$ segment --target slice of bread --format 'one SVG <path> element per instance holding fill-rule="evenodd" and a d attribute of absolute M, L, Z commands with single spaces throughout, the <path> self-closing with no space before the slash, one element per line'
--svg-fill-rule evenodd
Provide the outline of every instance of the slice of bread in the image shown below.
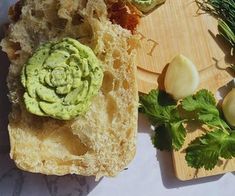
<path fill-rule="evenodd" d="M 138 38 L 132 35 L 130 31 L 124 29 L 118 25 L 112 24 L 107 17 L 107 8 L 106 3 L 102 0 L 24 0 L 19 13 L 14 13 L 11 8 L 11 14 L 17 14 L 12 17 L 17 18 L 16 21 L 10 24 L 6 37 L 1 42 L 2 49 L 7 53 L 11 62 L 8 78 L 9 96 L 12 103 L 12 111 L 9 117 L 9 130 L 11 149 L 10 155 L 18 167 L 27 171 L 52 175 L 78 174 L 87 176 L 94 175 L 98 178 L 105 176 L 114 176 L 124 169 L 133 158 L 136 150 L 136 142 L 138 107 L 138 97 L 136 77 L 136 68 L 134 64 L 135 50 L 138 44 Z M 91 106 L 86 114 L 70 121 L 62 121 L 43 117 L 39 117 L 29 113 L 25 108 L 22 98 L 24 90 L 20 82 L 20 76 L 22 67 L 27 60 L 39 45 L 50 40 L 60 39 L 64 37 L 72 37 L 91 47 L 97 56 L 102 61 L 104 68 L 104 76 L 103 83 L 98 95 L 93 98 Z"/>

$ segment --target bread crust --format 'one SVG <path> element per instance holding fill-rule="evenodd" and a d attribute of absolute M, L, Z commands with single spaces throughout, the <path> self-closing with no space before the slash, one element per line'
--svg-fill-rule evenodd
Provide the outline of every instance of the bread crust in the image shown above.
<path fill-rule="evenodd" d="M 63 0 L 25 0 L 21 10 L 21 14 L 18 20 L 10 24 L 8 32 L 6 36 L 1 43 L 2 48 L 8 55 L 11 62 L 9 70 L 8 80 L 9 96 L 12 103 L 12 111 L 9 117 L 9 130 L 11 150 L 10 155 L 18 167 L 24 170 L 32 172 L 53 175 L 78 174 L 88 176 L 93 175 L 99 178 L 103 176 L 114 176 L 124 169 L 133 158 L 135 154 L 136 148 L 137 119 L 138 115 L 138 95 L 136 77 L 136 66 L 134 65 L 135 53 L 135 49 L 138 45 L 138 41 L 137 37 L 132 35 L 130 31 L 124 29 L 118 25 L 113 24 L 108 20 L 106 3 L 102 0 L 73 0 L 69 1 Z M 57 40 L 68 36 L 74 38 L 91 47 L 99 59 L 103 62 L 104 76 L 103 84 L 98 95 L 93 98 L 91 107 L 86 114 L 70 121 L 61 121 L 43 117 L 38 117 L 26 111 L 22 98 L 24 90 L 20 83 L 20 75 L 22 67 L 27 60 L 39 45 L 50 40 Z"/>

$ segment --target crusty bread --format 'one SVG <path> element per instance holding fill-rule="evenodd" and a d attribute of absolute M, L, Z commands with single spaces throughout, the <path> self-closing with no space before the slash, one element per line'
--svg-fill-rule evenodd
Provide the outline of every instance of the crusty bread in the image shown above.
<path fill-rule="evenodd" d="M 12 111 L 9 117 L 9 130 L 11 149 L 10 155 L 18 167 L 27 171 L 52 175 L 78 174 L 87 176 L 94 175 L 98 178 L 104 176 L 115 176 L 119 172 L 125 168 L 135 155 L 136 145 L 137 116 L 138 98 L 136 76 L 136 68 L 134 64 L 135 50 L 139 40 L 129 32 L 118 25 L 113 24 L 108 20 L 106 4 L 103 0 L 25 0 L 21 12 L 20 18 L 16 21 L 10 24 L 6 38 L 2 40 L 1 44 L 2 48 L 8 55 L 11 61 L 8 79 L 9 94 L 12 104 Z M 22 100 L 23 89 L 20 83 L 20 73 L 23 65 L 40 44 L 49 40 L 59 39 L 65 36 L 75 38 L 92 48 L 97 56 L 102 62 L 104 66 L 104 75 L 103 84 L 99 93 L 92 101 L 92 105 L 86 114 L 70 121 L 61 121 L 48 118 L 35 116 L 26 111 L 24 104 Z"/>

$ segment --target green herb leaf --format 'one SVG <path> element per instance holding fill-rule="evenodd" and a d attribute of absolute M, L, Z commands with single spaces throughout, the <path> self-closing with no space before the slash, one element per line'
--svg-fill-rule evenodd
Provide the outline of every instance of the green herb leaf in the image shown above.
<path fill-rule="evenodd" d="M 218 21 L 218 26 L 220 34 L 233 46 L 235 46 L 235 32 L 232 31 L 232 30 L 229 26 L 224 20 L 220 19 Z M 235 20 L 235 17 L 234 18 Z"/>
<path fill-rule="evenodd" d="M 160 126 L 155 128 L 155 134 L 152 139 L 154 145 L 157 149 L 162 150 L 167 150 L 169 151 L 173 149 L 178 150 L 181 148 L 184 142 L 186 134 L 186 131 L 181 121 L 177 122 L 173 122 L 168 124 L 166 123 Z"/>
<path fill-rule="evenodd" d="M 198 91 L 195 95 L 189 96 L 182 100 L 182 105 L 183 109 L 189 112 L 194 112 L 196 116 L 196 119 L 203 123 L 204 123 L 212 127 L 216 127 L 220 128 L 224 130 L 225 128 L 230 129 L 228 125 L 221 119 L 219 110 L 217 109 L 216 105 L 216 101 L 212 93 L 207 90 L 203 89 L 203 90 Z"/>
<path fill-rule="evenodd" d="M 160 150 L 162 151 L 165 150 L 169 151 L 172 150 L 172 140 L 171 135 L 169 130 L 165 125 L 164 123 L 163 125 L 159 125 L 161 126 L 155 128 L 155 133 L 152 138 L 152 142 L 154 146 L 155 147 Z"/>
<path fill-rule="evenodd" d="M 195 0 L 195 1 L 198 5 L 200 9 L 212 15 L 216 18 L 218 19 L 218 26 L 219 32 L 231 45 L 233 49 L 235 46 L 235 1 L 233 0 Z"/>
<path fill-rule="evenodd" d="M 169 95 L 162 91 L 152 90 L 148 95 L 144 95 L 140 96 L 140 112 L 144 113 L 150 120 L 153 125 L 156 126 L 155 135 L 153 139 L 153 142 L 156 147 L 161 150 L 167 150 L 174 149 L 179 150 L 182 146 L 184 142 L 186 134 L 186 130 L 183 126 L 183 122 L 180 117 L 177 107 L 176 103 Z"/>
<path fill-rule="evenodd" d="M 167 122 L 168 122 L 171 117 L 171 112 L 176 108 L 176 104 L 173 99 L 170 98 L 165 92 L 156 90 L 152 90 L 148 95 L 144 95 L 140 96 L 140 107 L 139 111 L 147 115 L 147 116 L 151 121 L 152 124 L 161 124 Z"/>
<path fill-rule="evenodd" d="M 182 100 L 178 106 L 171 98 L 169 95 L 161 91 L 153 90 L 147 95 L 140 96 L 140 111 L 148 116 L 155 127 L 155 133 L 152 139 L 152 141 L 155 147 L 161 150 L 179 150 L 183 145 L 186 135 L 186 131 L 183 125 L 183 122 L 191 123 L 195 121 L 207 125 L 208 133 L 194 140 L 186 149 L 186 160 L 189 166 L 196 168 L 205 168 L 206 170 L 210 170 L 214 168 L 220 158 L 230 159 L 235 157 L 235 134 L 220 116 L 220 113 L 216 106 L 216 101 L 212 93 L 207 90 L 200 90 L 195 95 L 189 96 Z M 183 109 L 183 113 L 187 112 L 187 116 L 179 115 L 179 108 Z"/>
<path fill-rule="evenodd" d="M 182 121 L 178 121 L 180 122 L 174 122 L 170 123 L 170 127 L 168 124 L 170 132 L 170 135 L 171 133 L 172 143 L 173 149 L 178 150 L 181 148 L 185 140 L 186 135 L 186 131 L 183 125 Z"/>
<path fill-rule="evenodd" d="M 187 111 L 193 111 L 198 110 L 206 112 L 208 112 L 212 113 L 217 114 L 218 112 L 217 108 L 215 107 L 216 103 L 216 101 L 212 93 L 207 90 L 203 89 L 203 90 L 198 91 L 195 95 L 189 96 L 183 99 L 182 104 L 183 108 Z"/>
<path fill-rule="evenodd" d="M 208 133 L 203 136 L 198 138 L 191 143 L 186 150 L 186 160 L 189 166 L 196 168 L 200 168 L 204 167 L 206 170 L 210 170 L 214 168 L 218 162 L 219 158 L 232 159 L 230 158 L 235 157 L 235 133 L 227 134 L 223 132 L 224 131 L 218 129 L 218 130 L 211 132 Z"/>

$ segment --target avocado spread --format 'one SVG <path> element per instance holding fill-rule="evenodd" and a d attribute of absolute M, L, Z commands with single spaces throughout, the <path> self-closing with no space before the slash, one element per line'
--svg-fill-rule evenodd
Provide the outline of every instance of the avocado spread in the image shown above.
<path fill-rule="evenodd" d="M 50 42 L 43 45 L 38 48 L 33 55 L 23 67 L 21 78 L 21 82 L 25 88 L 24 100 L 27 110 L 32 113 L 39 116 L 48 116 L 56 119 L 65 120 L 69 120 L 86 112 L 90 106 L 92 97 L 98 94 L 98 92 L 102 84 L 103 74 L 102 65 L 90 48 L 71 38 L 65 38 L 57 42 Z"/>
<path fill-rule="evenodd" d="M 131 0 L 132 2 L 140 11 L 145 12 L 145 13 L 150 11 L 155 7 L 165 2 L 167 0 Z"/>

